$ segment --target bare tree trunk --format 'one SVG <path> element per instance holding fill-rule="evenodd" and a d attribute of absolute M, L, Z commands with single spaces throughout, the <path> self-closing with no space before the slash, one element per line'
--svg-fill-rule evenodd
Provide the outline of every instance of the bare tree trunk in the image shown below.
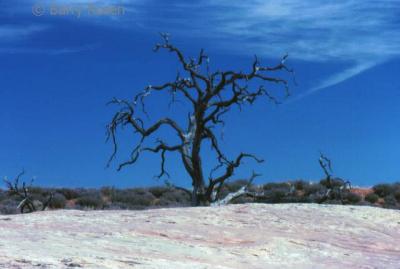
<path fill-rule="evenodd" d="M 193 186 L 192 199 L 192 205 L 195 206 L 206 205 L 207 201 L 206 202 L 205 191 L 205 187 L 204 182 L 202 182 L 198 180 L 196 180 L 196 182 L 200 183 Z"/>

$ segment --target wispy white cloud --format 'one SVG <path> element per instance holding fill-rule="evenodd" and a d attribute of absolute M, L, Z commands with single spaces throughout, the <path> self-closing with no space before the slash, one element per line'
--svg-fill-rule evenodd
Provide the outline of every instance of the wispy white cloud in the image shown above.
<path fill-rule="evenodd" d="M 0 25 L 0 54 L 38 54 L 57 55 L 80 52 L 92 49 L 97 45 L 87 45 L 76 47 L 47 48 L 45 49 L 38 48 L 26 47 L 14 46 L 17 44 L 21 41 L 39 32 L 42 32 L 50 28 L 49 26 L 45 25 L 40 25 L 33 24 L 29 25 Z M 14 45 L 10 48 L 10 44 Z"/>
<path fill-rule="evenodd" d="M 370 1 L 366 0 L 346 0 L 328 1 L 324 0 L 314 1 L 290 0 L 277 1 L 267 0 L 252 0 L 237 4 L 231 1 L 223 0 L 214 5 L 216 11 L 221 14 L 212 16 L 207 27 L 214 23 L 214 27 L 210 27 L 203 32 L 221 34 L 223 38 L 235 38 L 241 42 L 237 49 L 245 45 L 243 50 L 252 49 L 268 55 L 274 55 L 288 51 L 292 58 L 313 61 L 350 60 L 358 61 L 370 58 L 378 58 L 400 54 L 400 23 L 398 17 L 400 10 L 400 2 L 395 0 Z M 215 1 L 209 1 L 210 5 Z"/>
<path fill-rule="evenodd" d="M 377 62 L 360 62 L 338 73 L 331 76 L 330 76 L 322 81 L 316 86 L 297 96 L 291 99 L 288 103 L 291 103 L 296 102 L 302 99 L 307 96 L 322 90 L 338 84 L 343 82 L 365 71 L 370 69 L 378 64 Z"/>
<path fill-rule="evenodd" d="M 345 81 L 350 78 L 386 60 L 400 56 L 400 0 L 317 0 L 313 1 L 295 0 L 249 0 L 243 1 L 221 0 L 203 0 L 192 3 L 185 0 L 176 0 L 171 3 L 160 2 L 149 0 L 45 0 L 38 3 L 81 5 L 90 3 L 100 5 L 122 5 L 130 11 L 115 20 L 106 17 L 92 18 L 83 21 L 104 24 L 111 23 L 118 27 L 130 27 L 140 25 L 145 29 L 155 31 L 168 31 L 176 35 L 181 35 L 187 37 L 206 38 L 221 49 L 242 54 L 255 53 L 267 57 L 276 57 L 288 52 L 291 59 L 315 62 L 322 62 L 351 63 L 349 67 L 342 71 L 327 78 L 308 91 L 304 96 Z M 38 2 L 32 0 L 27 0 L 31 5 Z"/>
<path fill-rule="evenodd" d="M 183 0 L 177 0 L 170 3 L 164 3 L 151 0 L 33 0 L 27 0 L 30 5 L 39 4 L 45 6 L 58 4 L 71 6 L 93 4 L 104 6 L 109 5 L 119 5 L 129 8 L 140 10 L 141 16 L 130 12 L 120 17 L 122 22 L 117 26 L 128 27 L 133 25 L 125 22 L 134 20 L 148 28 L 156 31 L 167 30 L 174 34 L 183 34 L 188 37 L 200 37 L 216 39 L 214 44 L 222 48 L 246 53 L 250 50 L 266 56 L 274 56 L 289 52 L 291 58 L 296 59 L 314 61 L 323 61 L 341 60 L 358 62 L 373 59 L 378 59 L 400 54 L 400 21 L 398 17 L 400 10 L 400 2 L 396 0 L 382 0 L 378 2 L 371 0 L 317 0 L 313 1 L 295 0 L 251 0 L 243 1 L 221 0 L 203 0 L 193 3 Z M 107 15 L 98 20 L 90 19 L 93 23 L 99 23 L 101 19 L 108 20 Z M 26 7 L 25 11 L 32 11 Z"/>
<path fill-rule="evenodd" d="M 75 53 L 85 51 L 93 48 L 97 45 L 87 45 L 76 47 L 48 48 L 44 49 L 38 48 L 16 46 L 22 43 L 21 41 L 23 41 L 37 33 L 39 33 L 47 30 L 52 27 L 48 25 L 36 24 L 5 24 L 0 26 L 0 54 L 39 54 L 58 55 L 71 53 Z"/>
<path fill-rule="evenodd" d="M 87 45 L 87 46 L 63 48 L 48 48 L 44 49 L 38 48 L 32 48 L 22 47 L 14 48 L 16 47 L 10 48 L 11 47 L 0 48 L 0 53 L 7 54 L 37 54 L 56 55 L 60 55 L 73 53 L 77 53 L 85 51 L 90 50 L 96 47 L 98 45 Z"/>
<path fill-rule="evenodd" d="M 349 67 L 325 79 L 302 95 L 300 98 L 345 81 L 389 59 L 400 56 L 400 20 L 398 16 L 400 12 L 400 2 L 396 0 L 383 0 L 378 2 L 370 0 L 319 0 L 315 1 L 293 0 L 276 1 L 272 0 L 260 0 L 236 1 L 223 0 L 217 1 L 207 0 L 202 2 L 197 8 L 208 6 L 207 19 L 189 12 L 188 20 L 185 25 L 190 25 L 191 31 L 184 27 L 173 30 L 215 39 L 221 48 L 235 51 L 241 53 L 256 52 L 265 56 L 277 56 L 288 52 L 291 59 L 315 62 L 322 62 L 351 63 Z M 184 10 L 191 6 L 184 3 L 178 7 Z"/>
<path fill-rule="evenodd" d="M 48 27 L 44 25 L 40 25 L 33 24 L 29 25 L 0 25 L 0 42 L 13 41 L 18 40 L 22 38 L 25 38 L 38 32 L 44 31 L 44 30 L 48 28 Z"/>
<path fill-rule="evenodd" d="M 329 77 L 329 78 L 325 80 L 317 86 L 309 90 L 308 93 L 312 93 L 319 90 L 323 88 L 331 87 L 332 86 L 340 83 L 367 70 L 373 67 L 378 63 L 375 62 L 363 62 L 356 64 L 356 65 L 346 69 L 339 73 Z"/>

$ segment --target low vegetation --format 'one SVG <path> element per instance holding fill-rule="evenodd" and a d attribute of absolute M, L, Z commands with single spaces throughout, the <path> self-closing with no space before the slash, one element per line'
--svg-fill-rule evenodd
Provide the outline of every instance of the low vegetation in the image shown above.
<path fill-rule="evenodd" d="M 31 202 L 38 208 L 48 201 L 48 196 L 51 192 L 54 196 L 47 206 L 49 210 L 62 209 L 101 210 L 136 210 L 169 207 L 186 207 L 191 205 L 191 198 L 189 193 L 171 186 L 160 186 L 145 188 L 138 188 L 120 189 L 113 187 L 104 187 L 100 189 L 68 188 L 45 188 L 34 186 L 29 189 Z M 311 182 L 300 180 L 287 182 L 269 183 L 262 185 L 252 185 L 248 188 L 255 193 L 262 193 L 262 196 L 243 195 L 230 202 L 235 204 L 242 203 L 320 203 L 326 193 L 327 187 L 325 181 Z M 396 209 L 400 209 L 400 182 L 391 184 L 379 184 L 370 189 L 364 189 L 354 188 L 343 194 L 341 198 L 337 197 L 325 202 L 331 204 L 365 205 Z M 0 189 L 0 214 L 17 214 L 22 212 L 17 208 L 21 201 L 19 196 L 8 191 Z M 236 191 L 248 183 L 244 180 L 229 182 L 220 190 L 221 199 L 230 193 Z M 332 179 L 333 184 L 341 179 Z"/>

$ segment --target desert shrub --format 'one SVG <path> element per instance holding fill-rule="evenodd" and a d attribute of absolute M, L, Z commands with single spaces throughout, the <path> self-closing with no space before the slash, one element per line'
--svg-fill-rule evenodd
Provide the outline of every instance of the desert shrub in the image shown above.
<path fill-rule="evenodd" d="M 42 189 L 36 188 L 34 192 L 31 192 L 31 189 L 29 189 L 29 196 L 30 196 L 32 200 L 37 200 L 43 203 L 48 200 L 48 198 L 51 193 L 52 192 L 48 189 Z"/>
<path fill-rule="evenodd" d="M 304 190 L 304 195 L 307 196 L 312 195 L 312 194 L 316 195 L 320 194 L 325 193 L 326 189 L 326 187 L 318 183 L 312 183 L 314 184 L 303 185 Z"/>
<path fill-rule="evenodd" d="M 52 190 L 48 188 L 45 188 L 37 186 L 30 186 L 32 187 L 28 187 L 29 193 L 32 195 L 34 195 L 38 197 L 41 196 L 45 196 L 49 194 Z"/>
<path fill-rule="evenodd" d="M 302 191 L 309 185 L 310 185 L 310 183 L 303 180 L 297 180 L 293 182 L 292 181 L 292 185 L 296 188 L 294 189 Z"/>
<path fill-rule="evenodd" d="M 162 195 L 170 190 L 170 188 L 163 186 L 154 186 L 156 187 L 151 187 L 147 190 L 152 194 L 157 198 L 160 198 Z"/>
<path fill-rule="evenodd" d="M 268 183 L 263 185 L 263 189 L 266 190 L 280 189 L 281 190 L 286 189 L 288 191 L 290 190 L 290 186 L 291 186 L 289 183 L 285 182 L 281 182 L 277 183 Z"/>
<path fill-rule="evenodd" d="M 104 196 L 111 197 L 115 194 L 116 190 L 116 188 L 112 186 L 105 186 L 100 189 L 100 193 Z"/>
<path fill-rule="evenodd" d="M 129 206 L 150 206 L 153 202 L 155 198 L 155 196 L 146 190 L 144 189 L 139 188 L 137 189 L 132 189 L 116 190 L 114 197 L 113 202 L 118 203 L 126 204 Z"/>
<path fill-rule="evenodd" d="M 347 204 L 356 204 L 358 203 L 362 200 L 361 196 L 355 193 L 350 192 L 346 192 L 342 194 L 342 198 L 344 203 Z"/>
<path fill-rule="evenodd" d="M 0 202 L 7 199 L 8 197 L 8 193 L 7 192 L 0 189 Z"/>
<path fill-rule="evenodd" d="M 309 195 L 304 197 L 308 197 L 309 201 L 309 202 L 314 203 L 328 202 L 329 198 L 328 200 L 324 199 L 326 198 L 324 193 L 320 192 L 314 192 L 316 193 L 312 193 Z M 340 202 L 334 201 L 331 202 L 335 204 L 338 203 Z"/>
<path fill-rule="evenodd" d="M 82 196 L 82 189 L 78 189 L 64 188 L 59 188 L 61 189 L 57 189 L 57 192 L 61 194 L 68 200 L 76 199 L 77 198 L 81 196 Z"/>
<path fill-rule="evenodd" d="M 345 182 L 347 181 L 340 178 L 332 178 L 331 181 L 332 188 L 338 188 L 344 185 L 344 181 Z M 319 180 L 321 181 L 319 182 L 322 186 L 327 187 L 328 184 L 326 183 L 328 182 L 327 179 L 321 179 L 323 180 Z"/>
<path fill-rule="evenodd" d="M 397 202 L 395 197 L 393 196 L 395 195 L 388 195 L 384 197 L 384 202 L 383 207 L 388 208 L 397 208 L 396 205 L 397 207 Z"/>
<path fill-rule="evenodd" d="M 260 203 L 281 203 L 285 202 L 285 198 L 286 198 L 288 194 L 287 189 L 281 188 L 276 188 L 274 189 L 269 189 L 264 191 L 264 195 L 263 197 L 259 197 L 255 200 Z"/>
<path fill-rule="evenodd" d="M 158 199 L 157 204 L 157 205 L 164 206 L 185 206 L 190 205 L 191 201 L 191 198 L 189 194 L 181 190 L 171 189 L 170 190 L 166 192 Z"/>
<path fill-rule="evenodd" d="M 394 196 L 398 203 L 399 202 L 400 204 L 400 190 L 397 190 L 394 194 Z"/>
<path fill-rule="evenodd" d="M 284 197 L 283 202 L 286 203 L 307 203 L 314 202 L 309 196 L 299 195 L 295 194 L 291 194 Z"/>
<path fill-rule="evenodd" d="M 113 187 L 105 186 L 107 187 L 103 187 L 100 189 L 100 193 L 103 197 L 107 197 L 105 199 L 111 203 L 115 202 L 115 198 L 117 190 L 116 188 L 112 186 Z"/>
<path fill-rule="evenodd" d="M 6 200 L 2 200 L 0 204 L 0 214 L 8 215 L 11 214 L 17 214 L 19 213 L 19 209 L 17 207 L 19 203 L 19 202 L 14 199 L 4 199 Z"/>
<path fill-rule="evenodd" d="M 365 196 L 364 200 L 365 198 L 365 202 L 366 201 L 373 204 L 377 202 L 379 198 L 379 196 L 375 193 L 369 193 Z"/>
<path fill-rule="evenodd" d="M 379 197 L 383 197 L 382 198 L 391 194 L 392 194 L 393 188 L 394 187 L 390 184 L 378 184 L 374 186 L 373 187 L 374 193 L 376 193 Z"/>
<path fill-rule="evenodd" d="M 268 194 L 266 194 L 267 196 L 269 195 L 271 203 L 280 203 L 284 202 L 284 198 L 286 197 L 287 193 L 286 189 L 272 189 L 274 190 L 270 190 Z"/>
<path fill-rule="evenodd" d="M 299 203 L 315 203 L 316 201 L 311 198 L 312 197 L 306 196 L 301 196 L 297 198 L 299 199 Z"/>
<path fill-rule="evenodd" d="M 49 207 L 52 208 L 57 209 L 61 209 L 65 208 L 66 204 L 66 199 L 63 195 L 59 193 L 55 193 L 50 203 Z"/>
<path fill-rule="evenodd" d="M 88 194 L 77 198 L 76 203 L 78 205 L 84 208 L 88 208 L 97 209 L 102 208 L 104 204 L 102 199 L 100 195 L 97 194 L 93 195 Z"/>
<path fill-rule="evenodd" d="M 113 203 L 104 205 L 103 209 L 108 210 L 125 210 L 132 209 L 131 207 L 126 204 L 114 202 Z"/>
<path fill-rule="evenodd" d="M 149 190 L 146 188 L 133 188 L 131 189 L 127 189 L 125 190 L 131 191 L 138 195 L 142 195 L 149 194 Z"/>

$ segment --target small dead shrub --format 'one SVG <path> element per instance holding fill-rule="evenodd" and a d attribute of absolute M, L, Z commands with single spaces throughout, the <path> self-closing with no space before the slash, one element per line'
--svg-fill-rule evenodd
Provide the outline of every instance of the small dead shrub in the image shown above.
<path fill-rule="evenodd" d="M 393 190 L 393 186 L 390 184 L 380 184 L 373 186 L 374 193 L 375 193 L 380 197 L 384 198 L 384 197 L 389 195 L 392 194 Z"/>
<path fill-rule="evenodd" d="M 62 188 L 60 189 L 58 189 L 55 191 L 61 194 L 68 200 L 76 199 L 77 198 L 81 196 L 82 196 L 82 190 L 80 189 Z"/>
<path fill-rule="evenodd" d="M 151 193 L 144 189 L 139 188 L 141 189 L 132 189 L 120 190 L 116 190 L 115 195 L 113 201 L 115 203 L 125 204 L 130 207 L 139 206 L 139 207 L 144 206 L 151 206 L 155 198 L 155 196 Z"/>
<path fill-rule="evenodd" d="M 379 197 L 376 193 L 369 193 L 365 196 L 364 200 L 365 198 L 365 201 L 370 202 L 368 203 L 374 204 L 378 201 Z"/>
<path fill-rule="evenodd" d="M 362 199 L 363 198 L 359 195 L 355 193 L 349 192 L 347 192 L 342 194 L 342 199 L 344 204 L 355 204 L 359 203 Z"/>
<path fill-rule="evenodd" d="M 13 199 L 4 199 L 6 200 L 2 200 L 0 204 L 0 214 L 8 215 L 11 214 L 16 214 L 20 213 L 19 209 L 17 207 L 19 203 L 17 200 Z"/>
<path fill-rule="evenodd" d="M 115 195 L 116 189 L 115 187 L 111 186 L 105 186 L 100 189 L 100 192 L 103 196 L 112 197 Z"/>
<path fill-rule="evenodd" d="M 87 195 L 77 198 L 76 202 L 76 206 L 77 205 L 83 208 L 99 209 L 103 207 L 104 203 L 100 195 L 96 194 L 94 195 Z"/>
<path fill-rule="evenodd" d="M 51 202 L 50 203 L 50 208 L 57 209 L 61 209 L 65 208 L 67 199 L 63 195 L 59 193 L 55 193 L 53 197 Z"/>
<path fill-rule="evenodd" d="M 344 186 L 344 184 L 346 181 L 346 180 L 339 178 L 332 178 L 331 181 L 331 187 L 334 188 L 341 188 L 339 187 Z M 328 183 L 327 179 L 323 179 L 319 182 L 322 186 L 327 187 L 328 187 Z"/>
<path fill-rule="evenodd" d="M 296 190 L 303 191 L 309 184 L 310 183 L 303 180 L 297 180 L 293 182 L 292 183 L 292 184 L 295 188 Z"/>
<path fill-rule="evenodd" d="M 160 198 L 163 194 L 169 191 L 169 188 L 168 187 L 160 186 L 156 186 L 154 187 L 150 187 L 148 191 L 153 194 L 156 198 Z"/>
<path fill-rule="evenodd" d="M 273 189 L 285 190 L 289 191 L 291 186 L 290 183 L 286 182 L 282 182 L 278 183 L 268 183 L 263 185 L 263 189 L 266 190 L 275 190 Z"/>
<path fill-rule="evenodd" d="M 180 206 L 178 205 L 185 206 L 190 205 L 191 202 L 191 198 L 188 193 L 187 193 L 181 190 L 171 189 L 170 190 L 166 192 L 161 196 L 157 202 L 157 205 L 162 206 Z"/>
<path fill-rule="evenodd" d="M 394 209 L 397 208 L 397 202 L 395 197 L 393 196 L 395 195 L 389 195 L 384 197 L 384 202 L 383 207 L 388 208 Z"/>
<path fill-rule="evenodd" d="M 398 203 L 399 202 L 400 204 L 400 190 L 399 190 L 395 192 L 394 195 L 394 196 Z"/>
<path fill-rule="evenodd" d="M 304 187 L 304 194 L 305 196 L 309 196 L 313 194 L 315 195 L 313 196 L 317 196 L 326 192 L 326 187 L 318 183 L 313 183 L 315 184 L 309 184 L 305 186 Z"/>

